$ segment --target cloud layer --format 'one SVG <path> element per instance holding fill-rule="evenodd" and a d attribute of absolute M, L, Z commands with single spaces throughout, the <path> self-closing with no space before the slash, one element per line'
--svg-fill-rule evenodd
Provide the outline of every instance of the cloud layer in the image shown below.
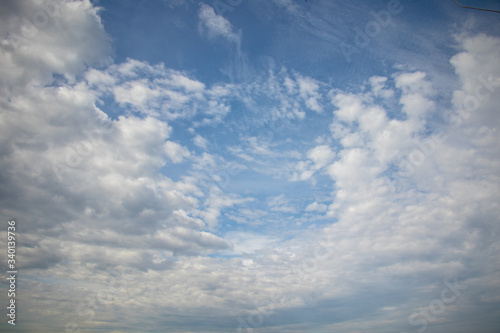
<path fill-rule="evenodd" d="M 342 86 L 284 66 L 269 65 L 260 74 L 242 82 L 205 82 L 194 73 L 132 58 L 115 63 L 99 9 L 89 1 L 32 1 L 18 3 L 10 0 L 0 5 L 1 59 L 0 121 L 1 213 L 4 219 L 15 219 L 18 225 L 19 301 L 23 308 L 18 325 L 26 331 L 170 332 L 403 332 L 497 332 L 500 300 L 499 251 L 500 136 L 497 107 L 500 103 L 500 37 L 481 33 L 456 35 L 454 39 L 456 50 L 448 59 L 456 85 L 445 95 L 440 94 L 438 76 L 423 69 L 397 65 L 357 84 Z M 169 8 L 192 8 L 199 36 L 215 44 L 219 38 L 237 46 L 239 58 L 244 39 L 230 21 L 205 3 L 196 8 L 170 0 Z M 283 0 L 276 5 L 288 7 L 287 15 L 297 15 L 295 5 Z"/>

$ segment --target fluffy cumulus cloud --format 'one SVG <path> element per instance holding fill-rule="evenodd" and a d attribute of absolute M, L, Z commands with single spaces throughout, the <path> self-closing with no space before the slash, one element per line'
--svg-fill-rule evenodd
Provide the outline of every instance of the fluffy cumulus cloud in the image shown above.
<path fill-rule="evenodd" d="M 189 215 L 198 205 L 197 186 L 182 180 L 175 182 L 157 171 L 170 162 L 179 163 L 191 155 L 181 144 L 168 140 L 173 128 L 158 113 L 148 108 L 148 100 L 159 96 L 154 89 L 146 88 L 147 79 L 121 83 L 120 79 L 136 78 L 138 70 L 145 76 L 162 70 L 133 60 L 100 72 L 94 68 L 84 73 L 85 64 L 96 63 L 95 54 L 75 50 L 72 43 L 54 38 L 49 25 L 67 25 L 64 35 L 83 34 L 93 37 L 83 49 L 94 46 L 103 51 L 109 47 L 95 10 L 88 2 L 76 3 L 55 3 L 60 13 L 47 23 L 48 29 L 41 31 L 24 45 L 12 39 L 3 42 L 2 57 L 16 59 L 8 54 L 21 53 L 51 36 L 45 52 L 35 50 L 28 52 L 40 58 L 8 63 L 1 67 L 20 73 L 31 66 L 40 70 L 30 71 L 31 80 L 9 82 L 10 91 L 3 92 L 2 133 L 2 167 L 7 171 L 3 175 L 3 214 L 23 220 L 27 250 L 20 254 L 20 261 L 24 261 L 26 268 L 46 268 L 65 261 L 69 261 L 101 265 L 130 265 L 139 269 L 164 269 L 169 266 L 152 263 L 152 254 L 161 248 L 167 258 L 179 253 L 192 254 L 205 253 L 229 247 L 226 242 L 214 235 L 203 231 L 205 224 Z M 164 84 L 182 91 L 184 95 L 173 103 L 172 109 L 203 89 L 204 85 L 175 73 L 169 73 L 161 80 Z M 112 120 L 98 108 L 99 99 L 107 90 L 112 91 L 118 103 L 131 105 L 133 112 L 144 116 L 121 116 Z M 48 73 L 64 72 L 69 81 L 57 82 Z M 69 65 L 63 59 L 69 52 L 76 52 Z M 47 59 L 58 58 L 65 65 L 53 64 Z M 71 76 L 84 76 L 86 80 L 72 82 Z M 131 90 L 123 94 L 124 86 Z M 8 27 L 16 32 L 15 25 Z M 162 95 L 171 96 L 165 90 Z M 27 211 L 21 207 L 33 207 Z"/>
<path fill-rule="evenodd" d="M 121 64 L 112 65 L 102 70 L 91 69 L 84 74 L 88 85 L 97 93 L 100 98 L 112 98 L 122 107 L 138 113 L 168 120 L 180 118 L 192 118 L 200 112 L 204 117 L 199 121 L 203 124 L 216 123 L 221 121 L 228 112 L 229 108 L 224 97 L 230 92 L 230 86 L 222 85 L 215 85 L 209 88 L 203 83 L 191 78 L 187 74 L 167 68 L 162 64 L 153 65 L 128 58 L 127 61 Z"/>
<path fill-rule="evenodd" d="M 14 90 L 19 86 L 23 86 L 30 83 L 43 84 L 51 80 L 53 74 L 59 74 L 70 80 L 74 79 L 87 65 L 98 66 L 109 64 L 111 60 L 109 53 L 111 49 L 96 8 L 88 1 L 82 1 L 67 3 L 60 1 L 41 1 L 18 2 L 10 1 L 2 2 L 2 23 L 1 27 L 2 39 L 2 65 L 1 73 L 3 83 Z M 66 31 L 65 35 L 59 32 Z"/>
<path fill-rule="evenodd" d="M 316 171 L 323 169 L 326 166 L 333 160 L 336 154 L 329 146 L 325 145 L 320 145 L 310 149 L 307 153 L 308 161 L 302 161 L 298 162 L 297 167 L 297 171 L 292 175 L 292 180 L 306 180 L 312 177 Z"/>
<path fill-rule="evenodd" d="M 447 94 L 439 95 L 439 80 L 426 69 L 398 65 L 363 79 L 359 85 L 346 87 L 272 64 L 250 80 L 238 83 L 206 82 L 191 72 L 132 58 L 114 62 L 110 40 L 102 23 L 100 10 L 89 1 L 34 1 L 5 1 L 0 4 L 0 112 L 0 213 L 4 220 L 15 219 L 17 224 L 19 329 L 28 332 L 334 332 L 497 332 L 500 297 L 499 245 L 500 139 L 498 108 L 500 101 L 500 38 L 483 34 L 457 34 L 455 53 L 448 58 L 454 85 Z M 228 19 L 203 2 L 196 8 L 186 1 L 166 1 L 165 7 L 194 9 L 198 32 L 212 40 L 225 39 L 242 46 L 243 40 Z M 298 9 L 282 0 L 280 6 Z"/>

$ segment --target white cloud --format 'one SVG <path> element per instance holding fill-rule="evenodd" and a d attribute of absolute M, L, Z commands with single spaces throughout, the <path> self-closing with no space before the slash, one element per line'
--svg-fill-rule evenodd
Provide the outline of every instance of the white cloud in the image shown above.
<path fill-rule="evenodd" d="M 314 202 L 310 204 L 305 208 L 305 211 L 310 212 L 317 212 L 322 213 L 326 212 L 328 208 L 327 205 L 318 203 L 319 202 Z"/>
<path fill-rule="evenodd" d="M 200 7 L 198 12 L 198 16 L 200 21 L 200 27 L 199 25 L 200 32 L 206 32 L 209 38 L 214 38 L 221 37 L 238 44 L 240 43 L 240 39 L 239 35 L 233 32 L 233 28 L 230 22 L 225 18 L 219 15 L 217 15 L 212 7 L 203 3 L 200 3 Z"/>
<path fill-rule="evenodd" d="M 202 118 L 194 123 L 196 127 L 216 124 L 221 122 L 231 110 L 227 102 L 226 98 L 231 92 L 233 86 L 216 84 L 207 88 L 205 84 L 188 76 L 183 72 L 165 68 L 164 64 L 151 65 L 147 63 L 131 59 L 127 59 L 124 63 L 112 65 L 102 70 L 90 69 L 85 75 L 87 83 L 98 93 L 99 98 L 111 96 L 120 106 L 133 112 L 169 120 L 181 118 L 192 118 L 202 113 Z"/>
<path fill-rule="evenodd" d="M 218 224 L 218 220 L 220 216 L 223 209 L 239 204 L 241 204 L 253 200 L 252 198 L 242 198 L 232 195 L 225 195 L 218 187 L 212 186 L 209 190 L 209 194 L 204 204 L 204 209 L 198 211 L 197 214 L 205 221 L 208 226 L 213 228 Z"/>
<path fill-rule="evenodd" d="M 335 158 L 336 154 L 329 146 L 325 145 L 319 145 L 309 150 L 306 155 L 309 160 L 303 161 L 299 161 L 295 166 L 295 171 L 292 175 L 290 179 L 294 181 L 301 180 L 307 180 L 311 178 L 316 172 L 321 170 L 331 162 Z"/>
<path fill-rule="evenodd" d="M 336 155 L 334 151 L 332 151 L 330 147 L 326 145 L 321 145 L 313 148 L 307 152 L 307 156 L 314 164 L 316 170 L 318 170 L 324 167 L 334 159 Z"/>
<path fill-rule="evenodd" d="M 321 110 L 331 108 L 322 101 L 324 83 L 302 78 L 294 80 L 284 71 L 246 84 L 208 86 L 183 72 L 134 60 L 97 69 L 86 67 L 107 64 L 110 47 L 96 10 L 88 1 L 60 3 L 61 16 L 53 16 L 36 37 L 19 42 L 11 35 L 0 44 L 2 80 L 10 84 L 0 92 L 0 151 L 2 216 L 16 218 L 22 232 L 18 258 L 26 277 L 18 301 L 25 306 L 26 329 L 35 332 L 46 326 L 48 332 L 76 321 L 82 329 L 112 330 L 115 322 L 136 332 L 151 327 L 151 318 L 162 318 L 171 330 L 186 331 L 186 319 L 212 318 L 230 328 L 265 309 L 273 309 L 260 330 L 278 332 L 306 331 L 405 331 L 408 317 L 441 294 L 442 280 L 457 277 L 468 289 L 441 315 L 440 329 L 467 316 L 484 319 L 484 309 L 496 309 L 499 301 L 498 259 L 499 140 L 499 39 L 481 35 L 461 40 L 462 49 L 451 61 L 461 85 L 453 92 L 449 111 L 432 89 L 432 77 L 419 71 L 397 73 L 389 79 L 373 78 L 369 92 L 332 90 L 330 94 L 334 110 L 330 136 L 325 123 L 322 139 L 312 145 L 298 134 L 306 108 Z M 218 123 L 229 113 L 229 100 L 236 100 L 254 113 L 244 129 L 258 124 L 272 130 L 273 139 L 267 141 L 228 123 L 217 135 L 234 130 L 233 152 L 241 155 L 252 150 L 251 165 L 230 168 L 230 162 L 216 152 L 195 154 L 170 136 L 181 120 Z M 321 169 L 332 181 L 313 184 L 309 191 L 303 183 L 285 183 L 288 193 L 276 195 L 275 183 L 267 184 L 257 198 L 253 179 L 244 179 L 249 186 L 237 194 L 229 191 L 252 172 L 239 177 L 229 171 L 285 169 L 292 161 L 298 178 L 308 179 Z M 407 177 L 397 177 L 398 159 L 410 160 L 420 143 L 433 139 L 433 148 Z M 233 28 L 202 4 L 204 28 L 219 37 L 230 38 Z M 19 16 L 29 16 L 42 2 L 2 2 L 1 9 L 15 7 Z M 115 97 L 123 112 L 111 120 L 101 109 L 103 97 Z M 170 162 L 188 164 L 176 181 L 161 170 Z M 388 98 L 402 94 L 392 109 L 405 116 L 390 117 L 387 105 L 375 104 L 376 97 Z M 447 110 L 458 125 L 447 124 L 440 138 L 433 133 Z M 0 20 L 1 31 L 19 31 L 19 21 Z M 223 217 L 240 222 L 231 233 L 221 228 Z M 297 120 L 279 133 L 275 120 Z M 106 306 L 98 301 L 104 289 L 111 298 Z M 198 135 L 192 140 L 205 150 L 207 140 Z M 85 320 L 81 310 L 94 311 L 96 320 Z M 322 225 L 314 225 L 314 216 L 327 213 Z M 68 78 L 55 83 L 52 73 L 61 73 Z M 308 196 L 315 191 L 326 188 L 324 196 Z M 259 226 L 256 232 L 238 228 Z M 389 179 L 398 190 L 391 190 Z"/>
<path fill-rule="evenodd" d="M 318 112 L 322 112 L 323 110 L 319 100 L 321 97 L 320 93 L 318 92 L 319 88 L 319 84 L 313 79 L 308 77 L 297 76 L 297 81 L 300 91 L 300 95 L 304 100 L 308 108 L 314 111 Z"/>
<path fill-rule="evenodd" d="M 0 57 L 7 59 L 2 68 L 13 74 L 9 84 L 11 89 L 1 93 L 3 111 L 0 118 L 2 130 L 2 166 L 13 170 L 8 178 L 1 177 L 3 182 L 17 189 L 17 197 L 22 197 L 23 205 L 32 206 L 33 210 L 21 209 L 13 198 L 9 200 L 2 213 L 16 216 L 30 231 L 25 234 L 36 251 L 26 254 L 26 269 L 47 268 L 58 264 L 61 260 L 94 261 L 100 265 L 107 262 L 138 268 L 165 269 L 154 265 L 149 254 L 156 247 L 172 253 L 195 255 L 225 248 L 227 244 L 219 238 L 204 231 L 204 225 L 188 215 L 195 211 L 199 202 L 193 195 L 201 192 L 196 186 L 183 180 L 175 182 L 158 172 L 169 159 L 176 163 L 190 157 L 190 153 L 185 147 L 168 140 L 172 129 L 164 119 L 154 118 L 154 112 L 141 118 L 130 115 L 121 115 L 113 121 L 97 107 L 101 95 L 116 91 L 117 101 L 141 107 L 170 89 L 196 100 L 205 88 L 204 84 L 188 78 L 179 72 L 166 70 L 162 65 L 153 66 L 133 60 L 99 70 L 92 68 L 85 70 L 88 65 L 100 65 L 110 47 L 96 10 L 88 1 L 56 3 L 60 10 L 35 37 L 19 41 L 12 36 L 1 44 Z M 20 17 L 36 10 L 39 3 L 27 2 L 21 9 Z M 3 31 L 18 31 L 15 19 L 1 23 Z M 53 85 L 52 73 L 62 73 L 68 77 L 68 83 L 61 81 Z M 76 77 L 84 77 L 86 82 L 77 82 Z M 56 245 L 58 239 L 65 240 L 61 245 Z M 86 251 L 90 256 L 79 256 Z M 53 55 L 60 60 L 52 62 Z M 183 215 L 175 212 L 188 212 Z"/>
<path fill-rule="evenodd" d="M 165 144 L 165 150 L 167 155 L 174 163 L 178 163 L 182 162 L 185 158 L 189 158 L 191 155 L 188 149 L 184 147 L 177 143 L 171 141 L 167 141 Z"/>
<path fill-rule="evenodd" d="M 390 98 L 394 96 L 394 91 L 390 89 L 385 89 L 387 78 L 388 77 L 374 76 L 369 79 L 369 82 L 371 86 L 372 91 L 375 96 L 379 96 L 385 99 L 386 99 Z"/>
<path fill-rule="evenodd" d="M 269 236 L 256 234 L 251 232 L 230 232 L 225 235 L 224 239 L 229 243 L 232 244 L 232 250 L 236 253 L 250 254 L 268 247 L 274 242 L 276 241 Z"/>
<path fill-rule="evenodd" d="M 87 66 L 103 66 L 111 63 L 110 53 L 111 48 L 96 8 L 87 0 L 75 2 L 53 2 L 51 6 L 42 7 L 43 1 L 29 1 L 21 5 L 14 5 L 9 1 L 3 2 L 1 11 L 5 13 L 11 13 L 10 17 L 1 20 L 0 27 L 3 39 L 2 44 L 0 76 L 4 82 L 8 82 L 11 89 L 14 93 L 18 86 L 23 86 L 29 82 L 42 85 L 49 83 L 53 80 L 52 73 L 59 73 L 71 81 Z"/>
<path fill-rule="evenodd" d="M 139 81 L 134 81 L 125 83 L 124 85 L 115 87 L 113 92 L 116 101 L 122 104 L 128 103 L 139 107 L 149 100 L 156 97 L 160 96 L 160 91 L 151 89 L 147 85 L 147 80 L 141 80 Z"/>
<path fill-rule="evenodd" d="M 262 218 L 269 214 L 267 212 L 263 210 L 257 209 L 241 208 L 235 215 L 231 214 L 227 214 L 228 217 L 234 220 L 239 223 L 250 224 L 260 224 L 264 223 L 262 220 Z"/>
<path fill-rule="evenodd" d="M 430 83 L 425 78 L 426 74 L 422 72 L 416 72 L 412 73 L 405 73 L 395 76 L 395 83 L 396 87 L 402 89 L 404 95 L 400 98 L 403 105 L 403 111 L 411 118 L 421 118 L 434 108 L 434 102 L 428 99 L 433 93 Z"/>
<path fill-rule="evenodd" d="M 363 107 L 362 105 L 362 101 L 359 97 L 352 94 L 335 94 L 333 98 L 333 103 L 340 109 L 335 112 L 335 114 L 339 119 L 339 120 L 351 123 L 357 119 L 361 115 Z"/>
<path fill-rule="evenodd" d="M 207 149 L 208 145 L 208 140 L 204 138 L 200 135 L 198 133 L 193 139 L 194 144 L 199 147 L 203 149 Z"/>
<path fill-rule="evenodd" d="M 280 195 L 272 197 L 267 198 L 267 204 L 270 208 L 271 210 L 286 213 L 294 213 L 298 210 L 293 206 L 285 196 L 284 194 L 280 194 Z"/>

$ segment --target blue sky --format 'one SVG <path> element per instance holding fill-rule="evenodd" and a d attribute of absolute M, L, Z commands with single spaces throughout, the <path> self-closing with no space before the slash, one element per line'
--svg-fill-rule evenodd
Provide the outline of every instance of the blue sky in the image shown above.
<path fill-rule="evenodd" d="M 18 314 L 16 332 L 347 332 L 467 332 L 494 333 L 500 329 L 499 213 L 500 165 L 498 106 L 500 102 L 500 14 L 462 8 L 453 1 L 418 1 L 234 0 L 198 1 L 193 0 L 105 1 L 28 0 L 0 3 L 0 145 L 1 217 L 17 220 Z M 500 10 L 500 1 L 461 0 L 460 4 Z M 1 332 L 14 331 L 6 321 L 0 323 Z"/>

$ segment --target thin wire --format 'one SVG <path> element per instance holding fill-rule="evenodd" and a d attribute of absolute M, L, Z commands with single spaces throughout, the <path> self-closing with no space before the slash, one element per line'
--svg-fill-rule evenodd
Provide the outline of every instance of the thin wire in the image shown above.
<path fill-rule="evenodd" d="M 456 0 L 454 0 L 456 4 L 463 8 L 473 9 L 477 10 L 493 12 L 500 13 L 500 10 L 489 9 L 474 7 L 469 6 L 465 6 L 461 4 Z"/>

